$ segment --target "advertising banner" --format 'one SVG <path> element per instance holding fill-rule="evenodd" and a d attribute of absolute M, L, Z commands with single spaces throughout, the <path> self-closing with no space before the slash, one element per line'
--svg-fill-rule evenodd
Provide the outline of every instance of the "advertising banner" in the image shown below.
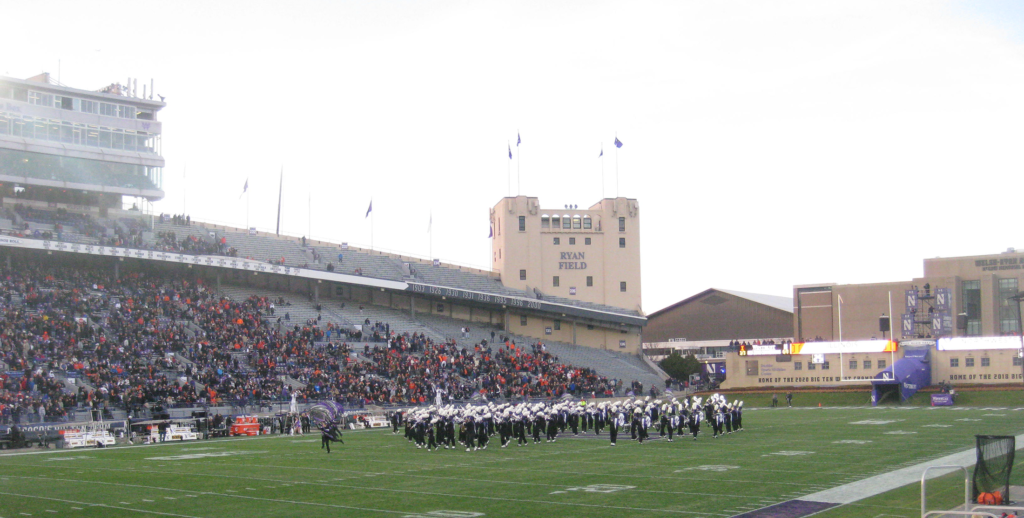
<path fill-rule="evenodd" d="M 940 393 L 936 394 L 931 394 L 931 406 L 953 406 L 953 398 L 951 394 L 945 393 Z"/>
<path fill-rule="evenodd" d="M 992 337 L 966 337 L 944 338 L 939 339 L 937 343 L 937 350 L 944 351 L 979 350 L 986 349 L 1021 349 L 1021 338 L 1012 336 L 994 336 Z"/>

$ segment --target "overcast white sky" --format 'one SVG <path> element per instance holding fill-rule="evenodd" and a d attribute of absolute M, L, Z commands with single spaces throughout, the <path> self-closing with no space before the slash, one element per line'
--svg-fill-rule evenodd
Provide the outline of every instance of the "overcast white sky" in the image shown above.
<path fill-rule="evenodd" d="M 1023 245 L 1019 214 L 1024 128 L 1024 10 L 1018 2 L 678 2 L 458 2 L 454 1 L 34 2 L 0 0 L 6 42 L 0 51 L 0 73 L 23 78 L 48 70 L 69 86 L 91 90 L 135 76 L 168 99 L 163 112 L 166 198 L 157 209 L 240 226 L 247 222 L 242 185 L 250 181 L 250 225 L 273 229 L 279 169 L 285 169 L 283 231 L 307 236 L 312 207 L 312 237 L 369 245 L 371 225 L 363 216 L 373 196 L 376 247 L 428 256 L 428 215 L 433 211 L 433 256 L 449 261 L 488 266 L 488 209 L 507 193 L 507 142 L 513 145 L 512 192 L 540 197 L 542 207 L 586 206 L 615 191 L 615 133 L 625 144 L 619 153 L 619 194 L 639 199 L 641 209 L 643 302 L 648 313 L 710 287 L 789 296 L 794 284 L 895 281 L 920 276 L 924 257 L 983 254 Z M 602 142 L 606 153 L 604 190 L 598 153 Z M 524 143 L 515 150 L 517 129 Z"/>

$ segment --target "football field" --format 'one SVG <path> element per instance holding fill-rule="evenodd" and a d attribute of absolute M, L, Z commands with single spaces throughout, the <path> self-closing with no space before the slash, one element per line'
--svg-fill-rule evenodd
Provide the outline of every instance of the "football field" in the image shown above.
<path fill-rule="evenodd" d="M 556 442 L 500 449 L 496 436 L 487 450 L 466 453 L 463 449 L 427 452 L 388 430 L 350 431 L 329 455 L 320 448 L 319 435 L 258 437 L 101 449 L 4 452 L 0 457 L 0 517 L 40 516 L 97 517 L 164 516 L 208 518 L 297 516 L 441 517 L 732 517 L 782 503 L 779 516 L 908 518 L 919 515 L 918 482 L 901 488 L 871 483 L 873 477 L 974 448 L 974 434 L 1019 435 L 1024 432 L 1024 407 L 948 408 L 909 407 L 905 408 L 748 409 L 744 416 L 745 430 L 712 440 L 707 426 L 696 441 L 683 436 L 671 443 L 656 438 L 642 446 L 621 436 L 617 446 L 610 447 L 607 434 L 574 438 L 564 435 Z M 930 483 L 933 505 L 953 506 L 962 495 L 962 482 L 945 476 Z M 875 495 L 850 503 L 830 503 L 828 491 L 858 483 Z M 1013 483 L 1024 480 L 1019 455 Z"/>

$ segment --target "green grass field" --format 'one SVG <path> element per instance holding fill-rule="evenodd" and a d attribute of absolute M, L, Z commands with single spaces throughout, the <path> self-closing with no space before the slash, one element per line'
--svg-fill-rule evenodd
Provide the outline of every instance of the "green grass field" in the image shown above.
<path fill-rule="evenodd" d="M 111 517 L 144 515 L 212 518 L 300 516 L 553 517 L 611 517 L 640 516 L 727 517 L 974 447 L 974 434 L 1024 434 L 1024 408 L 962 409 L 897 408 L 753 409 L 744 413 L 745 431 L 715 439 L 703 432 L 698 440 L 656 441 L 641 445 L 620 438 L 618 447 L 609 447 L 607 437 L 563 438 L 554 443 L 500 449 L 495 439 L 486 451 L 442 450 L 428 453 L 389 431 L 351 431 L 330 455 L 320 449 L 319 436 L 276 436 L 102 449 L 26 452 L 0 456 L 0 518 L 29 516 Z M 913 517 L 919 512 L 917 483 L 815 515 L 819 517 Z M 962 494 L 962 484 L 946 476 L 931 483 L 934 506 L 953 506 Z M 1015 484 L 1024 481 L 1019 455 Z"/>

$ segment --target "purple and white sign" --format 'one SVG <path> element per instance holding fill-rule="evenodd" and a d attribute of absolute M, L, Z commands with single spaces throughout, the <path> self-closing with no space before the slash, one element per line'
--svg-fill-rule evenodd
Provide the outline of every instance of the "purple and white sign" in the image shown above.
<path fill-rule="evenodd" d="M 931 406 L 953 406 L 954 403 L 952 395 L 947 393 L 939 393 L 931 395 Z"/>
<path fill-rule="evenodd" d="M 937 311 L 946 312 L 950 311 L 952 295 L 951 289 L 947 288 L 939 288 L 935 290 L 935 307 Z"/>
<path fill-rule="evenodd" d="M 909 313 L 913 313 L 912 310 L 916 310 L 918 307 L 917 290 L 906 290 L 905 292 L 906 308 Z"/>
<path fill-rule="evenodd" d="M 904 337 L 915 337 L 914 326 L 914 319 L 913 315 L 905 312 L 902 316 L 902 333 Z"/>

